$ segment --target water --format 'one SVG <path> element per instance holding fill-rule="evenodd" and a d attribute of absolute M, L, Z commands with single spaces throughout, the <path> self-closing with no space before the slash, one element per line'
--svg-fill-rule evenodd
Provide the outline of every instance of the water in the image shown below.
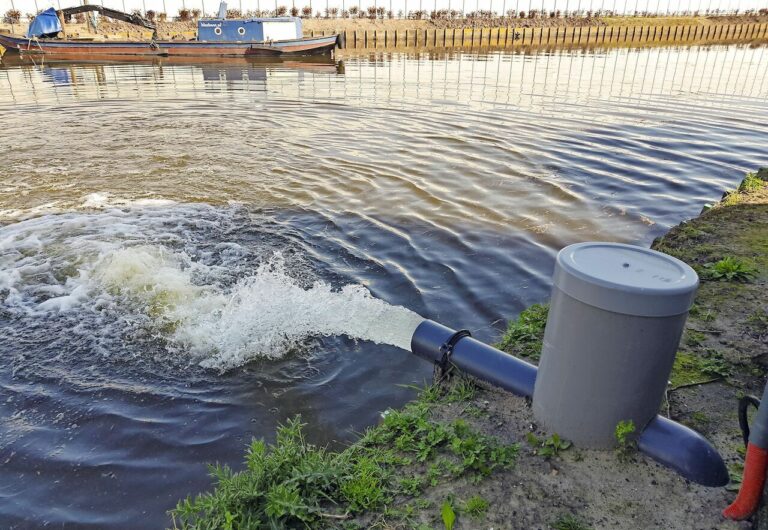
<path fill-rule="evenodd" d="M 0 117 L 5 135 L 0 167 L 0 499 L 0 527 L 161 528 L 177 499 L 206 488 L 205 461 L 238 465 L 250 436 L 271 436 L 276 423 L 299 413 L 311 424 L 310 438 L 320 443 L 341 444 L 414 393 L 404 386 L 429 378 L 431 368 L 402 349 L 422 315 L 455 327 L 469 327 L 482 341 L 497 338 L 507 318 L 547 296 L 555 252 L 568 243 L 598 239 L 645 244 L 674 224 L 695 214 L 755 166 L 768 164 L 768 54 L 765 47 L 718 46 L 525 54 L 473 53 L 349 56 L 340 64 L 159 63 L 11 63 L 0 66 Z"/>

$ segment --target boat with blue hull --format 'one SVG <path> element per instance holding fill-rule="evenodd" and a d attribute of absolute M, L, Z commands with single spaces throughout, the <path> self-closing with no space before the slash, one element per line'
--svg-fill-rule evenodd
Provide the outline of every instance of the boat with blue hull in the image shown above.
<path fill-rule="evenodd" d="M 10 53 L 74 56 L 94 58 L 102 56 L 221 57 L 270 57 L 332 54 L 337 45 L 341 46 L 340 37 L 336 35 L 313 37 L 303 37 L 301 19 L 297 17 L 285 17 L 234 19 L 225 18 L 225 9 L 221 10 L 220 18 L 198 20 L 198 38 L 189 41 L 152 39 L 148 41 L 77 39 L 60 38 L 67 18 L 76 14 L 93 11 L 107 17 L 131 23 L 153 30 L 153 37 L 157 36 L 152 22 L 140 16 L 127 14 L 99 6 L 87 4 L 82 6 L 57 11 L 52 8 L 42 12 L 31 23 L 26 37 L 0 34 L 0 44 Z"/>

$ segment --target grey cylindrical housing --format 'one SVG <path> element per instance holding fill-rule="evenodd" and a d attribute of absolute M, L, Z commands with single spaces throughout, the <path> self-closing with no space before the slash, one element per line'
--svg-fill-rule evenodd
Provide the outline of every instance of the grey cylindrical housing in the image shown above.
<path fill-rule="evenodd" d="M 639 434 L 656 415 L 660 407 L 688 312 L 693 302 L 698 284 L 698 275 L 688 265 L 672 257 L 652 250 L 630 245 L 611 243 L 581 243 L 566 247 L 557 255 L 551 302 L 533 400 L 533 410 L 536 417 L 546 428 L 584 447 L 607 448 L 615 446 L 615 428 L 619 421 L 633 420 Z"/>

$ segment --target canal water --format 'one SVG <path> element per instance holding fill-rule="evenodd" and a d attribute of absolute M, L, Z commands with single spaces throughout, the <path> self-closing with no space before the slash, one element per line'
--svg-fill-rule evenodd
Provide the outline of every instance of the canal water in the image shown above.
<path fill-rule="evenodd" d="M 484 52 L 354 55 L 329 63 L 73 63 L 5 61 L 0 67 L 0 338 L 0 522 L 2 528 L 162 528 L 177 500 L 208 488 L 205 462 L 240 465 L 245 444 L 254 436 L 271 437 L 277 423 L 301 413 L 313 441 L 339 446 L 376 421 L 384 409 L 404 403 L 431 374 L 431 368 L 402 349 L 421 314 L 491 342 L 524 306 L 547 299 L 554 256 L 564 245 L 590 239 L 646 244 L 673 225 L 696 214 L 755 167 L 768 164 L 768 51 L 760 45 L 519 53 Z"/>

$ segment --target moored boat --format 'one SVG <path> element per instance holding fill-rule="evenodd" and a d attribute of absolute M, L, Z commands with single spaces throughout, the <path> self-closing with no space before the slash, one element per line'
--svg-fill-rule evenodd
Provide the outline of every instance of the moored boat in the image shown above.
<path fill-rule="evenodd" d="M 152 39 L 148 41 L 75 39 L 58 38 L 63 34 L 63 21 L 70 15 L 87 11 L 96 11 L 105 16 L 156 30 L 152 22 L 136 15 L 131 15 L 94 5 L 86 5 L 57 11 L 52 8 L 42 12 L 32 21 L 26 36 L 0 35 L 0 45 L 11 53 L 98 57 L 104 56 L 219 57 L 273 57 L 332 54 L 339 41 L 339 35 L 312 37 L 303 37 L 301 19 L 297 17 L 286 17 L 235 19 L 225 19 L 225 9 L 221 10 L 220 18 L 199 20 L 197 39 L 188 41 Z"/>

